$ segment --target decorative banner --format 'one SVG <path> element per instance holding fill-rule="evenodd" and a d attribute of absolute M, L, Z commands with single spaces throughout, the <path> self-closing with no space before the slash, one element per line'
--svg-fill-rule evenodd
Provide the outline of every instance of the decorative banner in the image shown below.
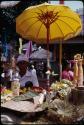
<path fill-rule="evenodd" d="M 5 56 L 7 59 L 8 55 L 8 44 L 6 42 L 5 51 Z"/>
<path fill-rule="evenodd" d="M 19 46 L 20 44 L 19 50 L 19 54 L 23 53 L 22 52 L 22 40 L 23 39 L 19 38 Z"/>
<path fill-rule="evenodd" d="M 23 53 L 22 52 L 22 51 L 19 47 L 19 54 Z"/>
<path fill-rule="evenodd" d="M 11 59 L 11 67 L 15 69 L 16 67 L 16 60 L 14 55 Z"/>
<path fill-rule="evenodd" d="M 2 45 L 3 49 L 3 53 L 6 58 L 7 58 L 8 54 L 8 44 L 6 42 Z"/>
<path fill-rule="evenodd" d="M 26 54 L 25 54 L 29 60 L 30 55 L 32 52 L 32 41 L 29 41 L 28 43 L 28 47 L 26 51 Z"/>
<path fill-rule="evenodd" d="M 3 1 L 1 2 L 0 3 L 0 7 L 3 8 L 12 7 L 19 3 L 21 1 Z"/>

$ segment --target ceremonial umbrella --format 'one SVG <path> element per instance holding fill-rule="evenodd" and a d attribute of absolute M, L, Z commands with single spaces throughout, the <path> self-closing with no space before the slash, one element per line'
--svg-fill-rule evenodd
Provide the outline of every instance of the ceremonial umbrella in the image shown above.
<path fill-rule="evenodd" d="M 77 36 L 80 32 L 82 28 L 81 20 L 78 14 L 71 10 L 68 6 L 60 5 L 55 5 L 47 3 L 44 3 L 36 6 L 32 6 L 24 10 L 16 19 L 16 32 L 20 34 L 23 38 L 31 40 L 41 44 L 47 44 L 48 55 L 47 60 L 47 66 L 49 69 L 49 44 L 56 43 L 54 42 L 59 41 L 61 43 L 64 40 L 66 40 L 73 37 Z M 62 55 L 62 48 L 60 43 L 60 77 L 61 77 L 62 67 L 61 69 L 62 61 L 61 62 Z M 49 84 L 49 74 L 47 77 L 48 81 L 48 86 Z"/>
<path fill-rule="evenodd" d="M 41 49 L 39 49 L 35 51 L 30 55 L 30 59 L 36 59 L 40 60 L 45 59 L 46 61 L 47 57 L 47 50 L 44 49 L 39 47 Z M 49 52 L 50 58 L 52 58 L 52 54 L 53 53 Z"/>

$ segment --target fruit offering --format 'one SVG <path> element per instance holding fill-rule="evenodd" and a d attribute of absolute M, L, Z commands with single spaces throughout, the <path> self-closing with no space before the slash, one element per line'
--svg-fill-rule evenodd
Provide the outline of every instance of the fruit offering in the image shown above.
<path fill-rule="evenodd" d="M 1 103 L 3 103 L 7 101 L 12 100 L 10 99 L 14 96 L 12 96 L 12 91 L 8 89 L 5 87 L 1 87 Z"/>
<path fill-rule="evenodd" d="M 72 85 L 73 86 L 72 82 L 68 80 L 62 79 L 61 82 L 57 81 L 54 83 L 52 83 L 50 88 L 53 89 L 51 90 L 57 92 L 57 96 L 58 94 L 60 98 L 63 99 L 64 99 L 64 97 L 68 95 L 68 94 L 71 90 Z"/>
<path fill-rule="evenodd" d="M 70 86 L 73 86 L 72 82 L 66 79 L 62 79 L 61 82 Z"/>

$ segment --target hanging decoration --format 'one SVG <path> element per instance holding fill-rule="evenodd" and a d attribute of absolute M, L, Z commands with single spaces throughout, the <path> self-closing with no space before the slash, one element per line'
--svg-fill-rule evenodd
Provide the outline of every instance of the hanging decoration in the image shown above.
<path fill-rule="evenodd" d="M 19 38 L 19 46 L 20 44 L 19 50 L 19 54 L 23 53 L 22 52 L 22 38 Z"/>

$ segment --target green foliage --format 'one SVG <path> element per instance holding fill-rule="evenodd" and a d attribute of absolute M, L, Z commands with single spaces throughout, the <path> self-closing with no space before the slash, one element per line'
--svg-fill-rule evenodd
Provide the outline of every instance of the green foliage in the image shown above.
<path fill-rule="evenodd" d="M 40 4 L 44 2 L 47 2 L 47 0 L 39 0 L 41 1 L 37 0 L 29 0 L 27 1 L 21 1 L 20 3 L 13 7 L 1 8 L 0 7 L 0 11 L 1 15 L 0 13 L 1 20 L 0 18 L 1 21 L 0 22 L 1 22 L 5 21 L 4 22 L 8 24 L 6 25 L 12 25 L 14 29 L 15 25 L 13 24 L 15 23 L 15 19 L 18 15 L 22 13 L 23 11 L 24 10 L 28 7 L 34 5 Z M 3 26 L 2 27 L 2 28 L 6 26 L 5 25 Z"/>

